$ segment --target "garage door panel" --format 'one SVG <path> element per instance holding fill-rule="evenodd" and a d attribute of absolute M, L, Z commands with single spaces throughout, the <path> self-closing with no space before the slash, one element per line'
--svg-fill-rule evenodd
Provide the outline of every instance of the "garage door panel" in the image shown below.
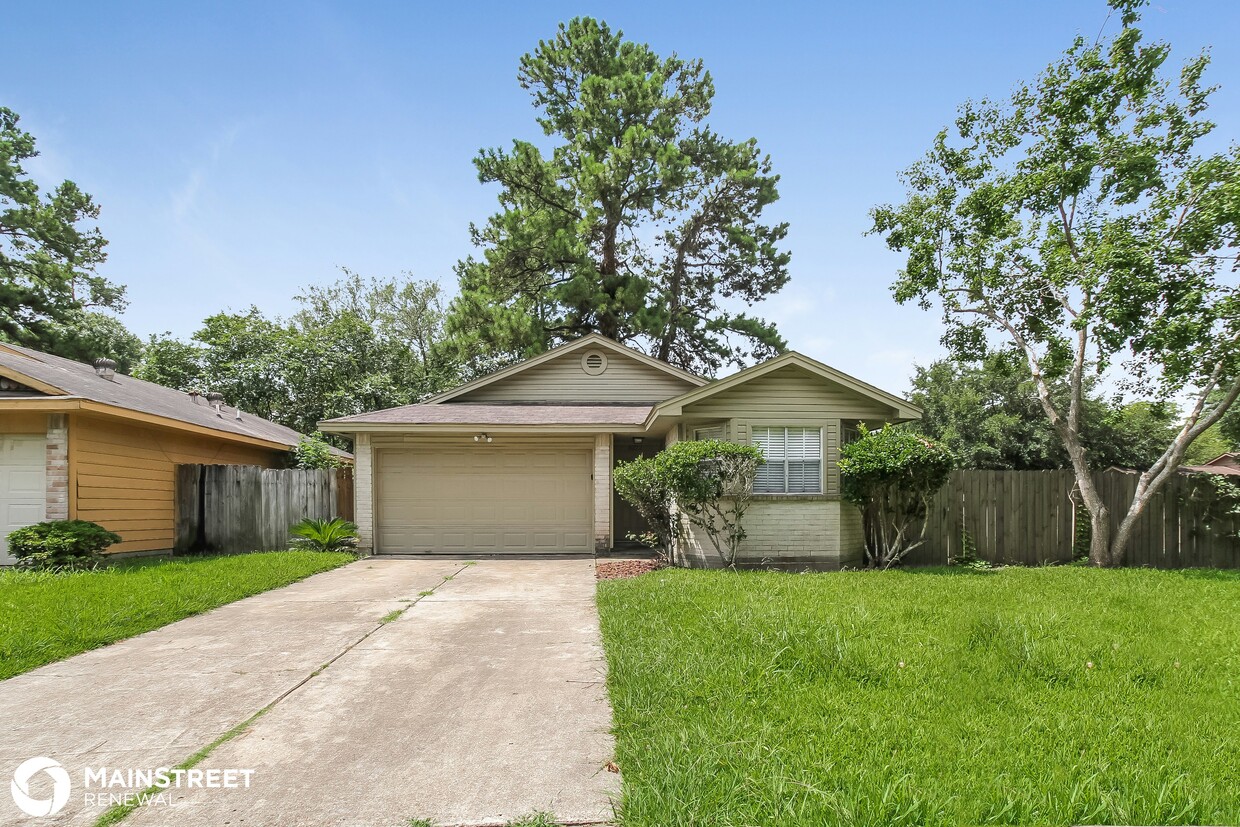
<path fill-rule="evenodd" d="M 45 517 L 46 479 L 45 475 L 46 443 L 44 437 L 31 435 L 0 435 L 0 564 L 11 564 L 16 561 L 7 551 L 7 536 L 12 530 L 43 521 Z"/>
<path fill-rule="evenodd" d="M 379 450 L 376 457 L 376 549 L 381 552 L 589 552 L 592 548 L 592 452 L 589 448 L 541 447 L 506 447 L 483 445 L 470 447 Z"/>

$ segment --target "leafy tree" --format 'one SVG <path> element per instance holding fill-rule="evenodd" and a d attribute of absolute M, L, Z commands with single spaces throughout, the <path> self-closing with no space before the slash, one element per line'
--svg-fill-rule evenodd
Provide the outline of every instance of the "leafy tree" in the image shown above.
<path fill-rule="evenodd" d="M 1218 422 L 1200 435 L 1189 448 L 1184 458 L 1184 464 L 1191 466 L 1203 464 L 1233 450 L 1235 446 L 1226 438 Z"/>
<path fill-rule="evenodd" d="M 510 360 L 538 353 L 555 344 L 593 331 L 642 348 L 668 363 L 707 373 L 782 351 L 786 344 L 771 324 L 730 308 L 763 300 L 786 284 L 789 255 L 780 249 L 787 225 L 762 223 L 762 210 L 778 198 L 777 178 L 754 140 L 730 142 L 704 126 L 714 93 L 713 81 L 700 61 L 658 56 L 646 45 L 628 41 L 601 21 L 581 17 L 559 27 L 558 33 L 521 59 L 518 79 L 540 111 L 538 122 L 553 144 L 546 153 L 530 141 L 515 140 L 511 150 L 484 149 L 475 160 L 481 182 L 499 184 L 501 211 L 471 233 L 482 254 L 459 263 L 460 294 L 451 307 L 450 333 L 466 355 L 487 354 Z"/>
<path fill-rule="evenodd" d="M 168 332 L 158 336 L 152 335 L 143 346 L 141 359 L 132 372 L 135 377 L 168 387 L 187 391 L 191 390 L 204 391 L 203 362 L 204 356 L 202 347 L 176 339 Z"/>
<path fill-rule="evenodd" d="M 137 376 L 184 390 L 219 391 L 228 404 L 310 434 L 323 419 L 412 403 L 456 382 L 455 363 L 447 356 L 442 329 L 444 313 L 436 284 L 405 279 L 367 280 L 347 271 L 335 285 L 311 287 L 298 298 L 302 308 L 289 319 L 268 318 L 253 306 L 243 313 L 220 313 L 208 317 L 189 343 L 167 336 L 151 338 Z"/>
<path fill-rule="evenodd" d="M 990 352 L 978 361 L 944 359 L 916 369 L 911 399 L 925 411 L 922 419 L 911 426 L 947 447 L 965 468 L 1033 470 L 1071 467 L 1069 458 L 1043 411 L 1025 356 L 1011 351 Z M 1157 459 L 1174 436 L 1175 406 L 1141 401 L 1125 404 L 1105 398 L 1095 391 L 1094 377 L 1087 377 L 1087 387 L 1082 403 L 1085 411 L 1083 441 L 1091 467 L 1146 468 Z M 1063 382 L 1053 383 L 1053 397 L 1061 404 L 1069 393 Z"/>
<path fill-rule="evenodd" d="M 34 137 L 20 128 L 18 114 L 0 106 L 0 339 L 71 358 L 82 358 L 75 348 L 79 343 L 65 332 L 83 319 L 82 312 L 92 308 L 119 310 L 124 308 L 124 289 L 99 276 L 95 269 L 106 260 L 105 241 L 97 227 L 88 225 L 100 215 L 98 205 L 72 181 L 64 181 L 48 194 L 42 194 L 21 164 L 37 155 Z M 130 354 L 111 354 L 120 361 Z M 99 317 L 85 317 L 94 323 Z"/>
<path fill-rule="evenodd" d="M 120 320 L 111 314 L 97 311 L 76 311 L 65 315 L 64 319 L 47 324 L 44 344 L 48 352 L 67 358 L 89 363 L 100 357 L 109 357 L 117 362 L 117 370 L 128 375 L 140 360 L 143 348 L 141 339 L 128 330 Z"/>
<path fill-rule="evenodd" d="M 655 456 L 655 473 L 660 485 L 670 492 L 678 514 L 692 526 L 700 531 L 714 548 L 725 566 L 734 568 L 740 546 L 746 536 L 743 521 L 752 497 L 753 482 L 764 457 L 758 447 L 717 440 L 677 442 Z"/>
<path fill-rule="evenodd" d="M 954 465 L 954 457 L 948 449 L 907 429 L 887 425 L 879 431 L 868 431 L 862 423 L 860 439 L 842 446 L 840 464 L 842 497 L 862 509 L 865 540 L 865 559 L 867 567 L 885 569 L 897 563 L 910 552 L 924 544 L 929 501 L 945 483 Z"/>
<path fill-rule="evenodd" d="M 294 466 L 299 469 L 327 469 L 339 467 L 341 462 L 338 456 L 332 453 L 332 446 L 324 440 L 320 432 L 316 431 L 309 435 L 303 435 L 292 451 Z"/>
<path fill-rule="evenodd" d="M 1219 440 L 1224 446 L 1223 452 L 1240 450 L 1240 404 L 1235 404 L 1222 416 L 1211 430 L 1217 429 Z M 1221 390 L 1216 390 L 1210 400 L 1210 404 L 1217 406 L 1223 395 Z"/>
<path fill-rule="evenodd" d="M 1210 91 L 1201 81 L 1209 59 L 1203 54 L 1187 62 L 1174 83 L 1162 75 L 1170 50 L 1165 43 L 1144 44 L 1137 23 L 1140 0 L 1113 0 L 1123 27 L 1109 42 L 1090 43 L 1080 38 L 1032 84 L 1020 84 L 1006 102 L 974 101 L 961 107 L 953 138 L 943 129 L 925 158 L 905 172 L 906 202 L 874 209 L 874 230 L 908 259 L 893 289 L 898 301 L 942 306 L 947 329 L 943 340 L 958 356 L 978 356 L 990 335 L 1005 338 L 1026 356 L 1044 414 L 1067 453 L 1092 524 L 1090 559 L 1094 565 L 1120 565 L 1131 530 L 1151 497 L 1178 468 L 1192 442 L 1222 417 L 1240 394 L 1240 296 L 1235 279 L 1240 207 L 1240 149 L 1207 155 L 1197 145 L 1214 127 L 1204 116 Z M 1186 391 L 1192 398 L 1164 451 L 1140 477 L 1135 494 L 1113 535 L 1109 510 L 1094 486 L 1084 434 L 1088 429 L 1087 372 L 1123 367 L 1128 389 L 1163 400 Z M 1067 385 L 1066 399 L 1055 395 L 1058 380 Z"/>

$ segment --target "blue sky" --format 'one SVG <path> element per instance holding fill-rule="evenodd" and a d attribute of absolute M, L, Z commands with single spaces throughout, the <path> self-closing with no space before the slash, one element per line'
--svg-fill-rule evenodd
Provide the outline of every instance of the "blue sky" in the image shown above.
<path fill-rule="evenodd" d="M 470 252 L 468 226 L 495 211 L 495 191 L 478 184 L 471 161 L 478 148 L 539 136 L 529 98 L 514 80 L 518 58 L 573 15 L 596 15 L 660 52 L 702 58 L 717 83 L 711 126 L 736 140 L 755 136 L 782 176 L 781 199 L 770 214 L 791 223 L 792 283 L 759 311 L 777 322 L 792 347 L 890 390 L 905 391 L 913 361 L 926 363 L 938 353 L 939 320 L 934 314 L 894 304 L 887 289 L 901 261 L 866 231 L 870 206 L 901 197 L 895 174 L 919 156 L 965 98 L 1002 94 L 1049 63 L 1080 32 L 1093 39 L 1107 13 L 1103 1 L 811 3 L 313 3 L 25 3 L 5 9 L 6 45 L 0 56 L 0 103 L 18 111 L 44 154 L 29 168 L 43 184 L 72 177 L 102 204 L 101 228 L 112 244 L 104 273 L 130 290 L 125 322 L 137 333 L 189 336 L 208 313 L 255 304 L 268 313 L 288 313 L 299 286 L 334 280 L 339 265 L 376 277 L 407 271 L 454 288 L 453 263 Z M 1211 110 L 1225 139 L 1240 137 L 1240 3 L 1164 0 L 1145 12 L 1146 35 L 1171 40 L 1175 64 L 1206 45 L 1213 48 L 1212 82 L 1222 85 Z"/>

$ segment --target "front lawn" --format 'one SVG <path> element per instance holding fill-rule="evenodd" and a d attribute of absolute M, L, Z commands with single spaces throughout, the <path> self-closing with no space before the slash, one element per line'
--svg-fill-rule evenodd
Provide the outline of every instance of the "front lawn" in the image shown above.
<path fill-rule="evenodd" d="M 836 573 L 805 575 L 668 570 L 598 585 L 624 793 L 622 812 L 624 827 L 783 825 L 901 825 L 1240 824 L 1240 572 L 1115 570 L 1064 567 L 975 573 L 953 570 Z"/>
<path fill-rule="evenodd" d="M 123 639 L 248 596 L 295 582 L 315 573 L 334 568 L 354 559 L 349 554 L 288 551 L 220 557 L 125 561 L 104 570 L 66 574 L 0 570 L 0 680 L 96 647 Z"/>

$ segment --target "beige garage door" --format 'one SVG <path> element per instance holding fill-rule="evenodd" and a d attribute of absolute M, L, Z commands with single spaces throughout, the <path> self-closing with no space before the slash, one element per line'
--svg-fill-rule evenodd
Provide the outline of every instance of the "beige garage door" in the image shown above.
<path fill-rule="evenodd" d="M 493 445 L 444 448 L 381 448 L 376 451 L 375 533 L 378 553 L 578 553 L 592 551 L 592 454 L 590 448 L 564 447 L 504 447 Z"/>

